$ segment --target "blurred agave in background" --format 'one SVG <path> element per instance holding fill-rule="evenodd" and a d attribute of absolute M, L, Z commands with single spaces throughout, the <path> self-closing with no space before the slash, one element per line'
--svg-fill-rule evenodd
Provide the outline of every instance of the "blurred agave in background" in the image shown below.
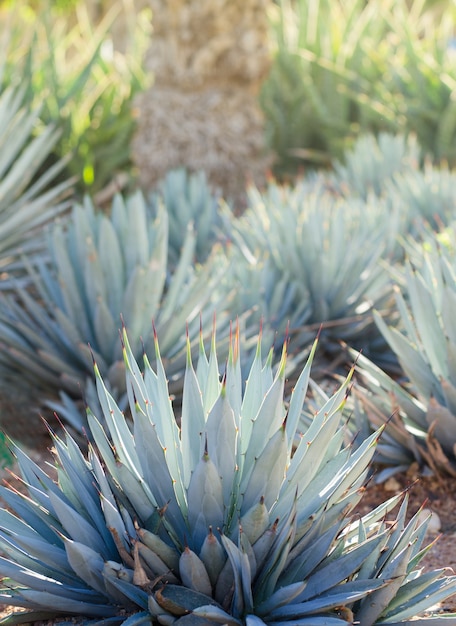
<path fill-rule="evenodd" d="M 91 373 L 93 356 L 109 383 L 120 392 L 123 387 L 123 364 L 118 339 L 121 317 L 130 334 L 134 354 L 138 357 L 153 338 L 152 321 L 162 337 L 162 351 L 170 374 L 180 371 L 185 365 L 185 334 L 182 330 L 187 322 L 191 339 L 197 339 L 201 321 L 204 325 L 218 307 L 214 292 L 226 264 L 222 255 L 213 255 L 204 266 L 193 266 L 196 237 L 193 229 L 189 228 L 175 270 L 168 275 L 168 215 L 162 205 L 155 220 L 143 196 L 138 192 L 125 198 L 115 196 L 109 216 L 96 210 L 87 197 L 83 205 L 75 205 L 68 220 L 55 223 L 50 230 L 48 240 L 51 260 L 37 259 L 28 268 L 34 294 L 20 286 L 0 298 L 0 366 L 3 378 L 13 386 L 28 383 L 40 392 L 36 402 L 55 397 L 59 391 L 65 391 L 73 397 L 80 398 L 86 378 Z M 80 431 L 83 421 L 80 416 L 80 423 L 72 424 Z M 204 309 L 209 300 L 214 307 Z"/>

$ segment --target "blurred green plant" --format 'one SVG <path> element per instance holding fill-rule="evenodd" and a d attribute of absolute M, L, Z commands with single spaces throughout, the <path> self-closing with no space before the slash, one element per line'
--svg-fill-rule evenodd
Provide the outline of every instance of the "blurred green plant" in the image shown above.
<path fill-rule="evenodd" d="M 70 207 L 68 197 L 72 192 L 72 181 L 68 179 L 58 182 L 68 161 L 61 159 L 45 170 L 41 167 L 59 139 L 60 132 L 52 123 L 44 126 L 40 123 L 40 109 L 32 110 L 24 94 L 25 88 L 8 88 L 0 92 L 0 273 L 0 289 L 10 287 L 12 278 L 17 279 L 25 275 L 21 257 L 24 253 L 44 255 L 45 242 L 42 232 L 42 226 Z"/>
<path fill-rule="evenodd" d="M 453 97 L 456 81 L 453 49 L 455 8 L 451 2 L 446 11 L 435 11 L 422 0 L 386 0 L 349 0 L 345 2 L 326 0 L 281 0 L 272 17 L 272 29 L 276 50 L 272 70 L 263 87 L 260 99 L 266 118 L 266 130 L 269 144 L 277 155 L 276 170 L 277 175 L 291 174 L 304 165 L 328 165 L 335 159 L 341 159 L 344 150 L 362 133 L 386 131 L 416 134 L 424 152 L 436 160 L 444 158 L 455 163 L 456 102 Z"/>
<path fill-rule="evenodd" d="M 13 465 L 13 457 L 7 444 L 6 437 L 4 433 L 0 430 L 0 469 L 9 466 Z"/>
<path fill-rule="evenodd" d="M 188 225 L 192 224 L 196 234 L 195 260 L 201 263 L 207 259 L 217 241 L 223 241 L 225 237 L 222 231 L 222 218 L 219 212 L 220 193 L 210 188 L 205 172 L 201 171 L 190 173 L 183 168 L 179 168 L 170 171 L 158 185 L 156 191 L 151 194 L 150 202 L 157 213 L 159 203 L 163 202 L 166 207 L 169 223 L 169 259 L 171 264 L 175 264 L 183 245 Z"/>
<path fill-rule="evenodd" d="M 242 216 L 231 221 L 231 236 L 234 245 L 230 257 L 232 272 L 226 277 L 229 283 L 237 279 L 234 302 L 241 308 L 255 304 L 259 315 L 264 316 L 265 324 L 272 324 L 280 343 L 287 329 L 299 351 L 309 344 L 322 323 L 321 344 L 330 351 L 343 338 L 352 345 L 380 353 L 385 345 L 373 322 L 372 311 L 374 307 L 388 311 L 390 295 L 390 277 L 379 261 L 382 257 L 388 225 L 384 207 L 380 201 L 370 204 L 356 197 L 344 197 L 331 191 L 324 177 L 303 179 L 292 187 L 278 185 L 271 181 L 266 191 L 262 192 L 252 186 L 249 190 L 249 207 Z"/>
<path fill-rule="evenodd" d="M 71 13 L 54 10 L 48 1 L 35 8 L 25 2 L 15 3 L 13 7 L 2 9 L 2 30 L 0 35 L 4 52 L 2 85 L 27 84 L 26 98 L 31 104 L 41 104 L 41 121 L 46 124 L 53 122 L 61 131 L 61 136 L 45 166 L 64 155 L 73 155 L 67 166 L 68 172 L 79 176 L 81 193 L 90 188 L 91 194 L 101 190 L 120 172 L 132 175 L 129 145 L 135 126 L 132 104 L 135 94 L 147 85 L 146 75 L 142 67 L 142 57 L 147 45 L 149 30 L 148 13 L 144 11 L 125 21 L 124 53 L 115 48 L 112 31 L 120 12 L 122 2 L 114 2 L 99 24 L 91 24 L 87 3 L 80 1 Z"/>

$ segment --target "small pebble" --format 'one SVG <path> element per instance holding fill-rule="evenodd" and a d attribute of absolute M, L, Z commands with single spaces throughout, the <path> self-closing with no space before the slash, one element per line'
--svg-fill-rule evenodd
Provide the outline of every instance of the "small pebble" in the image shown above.
<path fill-rule="evenodd" d="M 383 486 L 385 491 L 392 492 L 398 492 L 401 490 L 401 486 L 397 480 L 393 477 L 391 477 L 387 480 L 386 480 Z"/>
<path fill-rule="evenodd" d="M 419 523 L 423 522 L 431 513 L 431 517 L 429 520 L 427 530 L 427 534 L 431 535 L 435 535 L 439 533 L 441 529 L 441 521 L 439 515 L 435 512 L 429 509 L 425 508 L 419 513 L 418 519 Z"/>

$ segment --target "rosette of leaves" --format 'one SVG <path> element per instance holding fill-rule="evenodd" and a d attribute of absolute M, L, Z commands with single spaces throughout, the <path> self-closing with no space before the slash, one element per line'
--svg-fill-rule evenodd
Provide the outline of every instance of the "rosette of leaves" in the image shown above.
<path fill-rule="evenodd" d="M 455 188 L 456 176 L 445 164 L 434 166 L 423 154 L 415 138 L 383 133 L 376 138 L 372 135 L 363 136 L 358 139 L 351 150 L 346 152 L 343 161 L 334 163 L 334 172 L 329 177 L 330 182 L 339 192 L 348 197 L 355 195 L 367 200 L 372 195 L 382 199 L 384 203 L 383 220 L 387 214 L 390 225 L 388 237 L 388 251 L 394 250 L 395 256 L 403 255 L 403 251 L 398 240 L 410 234 L 419 238 L 424 223 L 430 224 L 434 228 L 440 228 L 442 224 L 450 224 L 456 202 Z"/>
<path fill-rule="evenodd" d="M 122 355 L 118 340 L 121 316 L 130 333 L 132 349 L 138 357 L 153 338 L 152 321 L 162 337 L 162 351 L 171 375 L 185 366 L 185 334 L 182 330 L 188 322 L 190 337 L 198 338 L 201 314 L 203 323 L 214 310 L 203 312 L 204 305 L 211 299 L 215 301 L 214 290 L 223 268 L 223 257 L 214 258 L 204 266 L 195 267 L 192 263 L 196 235 L 189 228 L 176 269 L 169 275 L 167 260 L 168 227 L 167 214 L 163 206 L 154 220 L 142 195 L 138 192 L 124 199 L 119 195 L 114 199 L 110 216 L 96 211 L 90 199 L 86 198 L 83 205 L 75 205 L 69 219 L 53 225 L 49 233 L 50 264 L 41 259 L 28 268 L 35 293 L 31 294 L 19 286 L 10 294 L 2 296 L 0 316 L 1 374 L 14 385 L 28 383 L 44 398 L 52 398 L 61 389 L 74 398 L 79 398 L 87 376 L 91 375 L 94 357 L 110 385 L 121 391 L 124 384 Z"/>
<path fill-rule="evenodd" d="M 204 262 L 208 257 L 217 241 L 221 241 L 225 238 L 222 234 L 222 219 L 219 212 L 220 195 L 209 187 L 205 173 L 202 171 L 190 173 L 184 167 L 170 171 L 158 186 L 158 190 L 152 194 L 151 201 L 156 210 L 160 200 L 164 203 L 168 214 L 169 226 L 169 251 L 170 263 L 176 263 L 185 238 L 185 234 L 189 224 L 193 224 L 196 232 L 195 257 L 196 262 Z"/>
<path fill-rule="evenodd" d="M 251 186 L 249 193 L 249 207 L 243 215 L 231 223 L 235 263 L 268 266 L 278 278 L 265 284 L 270 291 L 283 281 L 289 296 L 280 301 L 281 328 L 293 319 L 297 310 L 302 314 L 296 316 L 299 326 L 290 325 L 290 332 L 298 349 L 311 343 L 311 338 L 322 324 L 321 341 L 331 351 L 341 338 L 351 345 L 379 355 L 386 344 L 373 323 L 372 308 L 388 310 L 390 298 L 390 277 L 380 261 L 385 247 L 387 221 L 376 205 L 371 207 L 359 198 L 344 198 L 328 189 L 327 182 L 322 176 L 298 182 L 294 187 L 281 186 L 271 182 L 264 194 Z M 239 282 L 237 297 L 241 299 L 249 286 L 249 282 Z M 263 300 L 273 300 L 273 296 L 265 292 Z"/>
<path fill-rule="evenodd" d="M 62 159 L 51 167 L 44 169 L 45 161 L 55 146 L 60 134 L 53 124 L 41 128 L 41 133 L 36 130 L 40 125 L 40 109 L 32 109 L 27 105 L 24 88 L 5 88 L 0 95 L 0 270 L 6 274 L 0 282 L 2 288 L 11 287 L 10 275 L 22 276 L 24 272 L 20 258 L 22 254 L 44 253 L 45 241 L 41 234 L 42 226 L 70 207 L 65 197 L 69 196 L 72 180 L 58 180 L 66 164 Z"/>
<path fill-rule="evenodd" d="M 428 521 L 420 521 L 418 514 L 406 525 L 406 499 L 393 524 L 385 524 L 384 517 L 402 498 L 397 495 L 353 523 L 348 516 L 358 502 L 380 432 L 374 433 L 355 450 L 343 444 L 344 432 L 340 427 L 340 415 L 350 378 L 317 411 L 311 424 L 294 446 L 316 344 L 295 386 L 287 411 L 283 403 L 285 352 L 275 374 L 271 366 L 271 353 L 263 364 L 260 341 L 245 387 L 241 379 L 239 334 L 235 332 L 224 376 L 220 381 L 214 338 L 209 357 L 202 351 L 195 370 L 188 355 L 180 423 L 176 421 L 156 340 L 156 370 L 145 356 L 142 370 L 137 364 L 124 331 L 123 340 L 127 390 L 134 422 L 128 422 L 107 390 L 95 365 L 96 380 L 106 428 L 89 409 L 88 421 L 93 440 L 86 458 L 68 434 L 62 439 L 54 434 L 57 479 L 53 480 L 13 444 L 28 495 L 4 486 L 0 491 L 9 508 L 0 510 L 1 581 L 0 601 L 30 609 L 9 619 L 11 624 L 70 613 L 111 624 L 178 623 L 252 625 L 270 624 L 337 625 L 360 622 L 363 626 L 412 623 L 411 618 L 455 591 L 456 579 L 440 570 L 424 573 L 416 567 L 428 549 L 422 546 Z M 433 624 L 455 623 L 443 616 L 433 616 Z"/>
<path fill-rule="evenodd" d="M 380 133 L 377 137 L 371 134 L 361 135 L 354 143 L 351 149 L 345 151 L 343 161 L 338 161 L 333 164 L 334 172 L 330 177 L 334 184 L 344 193 L 356 195 L 367 200 L 370 195 L 383 196 L 388 182 L 400 175 L 419 169 L 421 158 L 421 151 L 414 136 L 408 137 L 386 133 Z"/>
<path fill-rule="evenodd" d="M 446 471 L 456 476 L 456 328 L 453 312 L 456 295 L 456 271 L 454 250 L 435 243 L 437 239 L 431 239 L 423 246 L 415 246 L 414 260 L 419 262 L 417 266 L 407 262 L 404 269 L 400 286 L 395 292 L 397 309 L 400 315 L 400 323 L 397 327 L 387 324 L 379 314 L 374 315 L 378 326 L 398 360 L 407 379 L 407 388 L 403 389 L 384 373 L 361 360 L 360 371 L 364 382 L 370 391 L 369 396 L 361 395 L 363 405 L 372 401 L 379 407 L 375 425 L 382 417 L 384 421 L 396 406 L 401 424 L 396 424 L 401 434 L 396 436 L 392 428 L 389 432 L 395 441 L 393 445 L 400 448 L 413 459 L 424 461 L 436 471 Z M 368 417 L 373 414 L 368 409 Z"/>

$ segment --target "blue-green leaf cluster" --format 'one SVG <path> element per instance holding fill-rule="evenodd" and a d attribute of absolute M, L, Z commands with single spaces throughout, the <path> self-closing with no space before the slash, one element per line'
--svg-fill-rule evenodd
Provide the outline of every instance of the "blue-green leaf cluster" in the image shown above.
<path fill-rule="evenodd" d="M 456 578 L 439 570 L 422 575 L 417 565 L 428 549 L 422 546 L 428 524 L 417 515 L 406 524 L 406 497 L 393 524 L 385 524 L 384 517 L 402 500 L 397 495 L 355 522 L 347 516 L 360 500 L 380 432 L 373 433 L 357 449 L 345 444 L 341 416 L 352 374 L 318 409 L 310 426 L 302 431 L 299 425 L 316 345 L 298 379 L 287 408 L 283 403 L 286 348 L 275 372 L 269 356 L 263 363 L 260 341 L 245 387 L 242 382 L 239 328 L 235 328 L 223 379 L 219 379 L 215 337 L 208 357 L 202 349 L 195 369 L 188 349 L 181 417 L 177 422 L 156 338 L 156 369 L 152 368 L 146 355 L 140 369 L 124 330 L 122 343 L 132 423 L 127 422 L 95 366 L 96 381 L 103 419 L 88 410 L 88 420 L 92 441 L 85 457 L 69 434 L 53 436 L 56 458 L 54 481 L 19 448 L 12 444 L 28 495 L 3 486 L 0 492 L 9 508 L 0 510 L 0 549 L 1 601 L 29 609 L 21 619 L 30 621 L 42 615 L 75 615 L 111 623 L 173 623 L 188 619 L 231 624 L 344 624 L 357 621 L 365 625 L 408 624 L 412 617 L 456 591 Z M 442 616 L 432 616 L 436 624 L 455 623 Z"/>

